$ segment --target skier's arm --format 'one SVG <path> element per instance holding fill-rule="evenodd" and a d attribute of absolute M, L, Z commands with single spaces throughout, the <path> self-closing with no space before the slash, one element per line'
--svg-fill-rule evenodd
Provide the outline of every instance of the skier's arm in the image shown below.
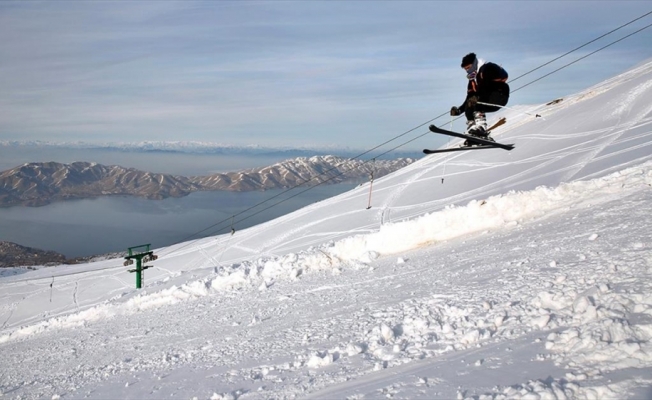
<path fill-rule="evenodd" d="M 475 81 L 476 80 L 470 80 L 467 86 L 467 95 L 463 103 L 459 108 L 458 106 L 458 110 L 462 113 L 466 110 L 468 102 L 472 97 L 477 96 L 477 85 Z"/>

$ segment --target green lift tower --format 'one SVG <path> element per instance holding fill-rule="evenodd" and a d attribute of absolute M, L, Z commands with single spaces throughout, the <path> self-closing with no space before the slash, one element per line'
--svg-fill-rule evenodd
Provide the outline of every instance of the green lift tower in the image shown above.
<path fill-rule="evenodd" d="M 125 258 L 124 266 L 133 265 L 135 259 L 136 261 L 136 268 L 128 270 L 131 273 L 136 272 L 136 288 L 138 289 L 142 288 L 143 280 L 143 270 L 153 267 L 151 266 L 144 266 L 144 264 L 150 261 L 156 260 L 158 256 L 153 254 L 153 251 L 150 251 L 151 244 L 146 244 L 144 245 L 136 246 L 128 248 L 128 254 Z"/>

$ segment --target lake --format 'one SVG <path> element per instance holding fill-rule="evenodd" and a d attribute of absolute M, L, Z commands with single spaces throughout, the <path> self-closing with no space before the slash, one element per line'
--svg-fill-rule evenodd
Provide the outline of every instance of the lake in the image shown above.
<path fill-rule="evenodd" d="M 150 242 L 154 248 L 170 245 L 182 241 L 229 232 L 232 216 L 286 191 L 281 189 L 262 192 L 197 192 L 185 197 L 160 200 L 148 200 L 129 196 L 106 197 L 58 202 L 42 207 L 20 207 L 0 208 L 0 240 L 13 242 L 21 245 L 59 252 L 70 258 L 125 250 L 130 247 Z M 10 150 L 0 147 L 0 170 L 9 169 L 27 162 L 55 161 L 64 163 L 87 161 L 110 165 L 120 165 L 148 171 L 190 176 L 232 171 L 269 165 L 286 159 L 279 156 L 255 156 L 171 153 L 135 153 L 100 150 L 61 149 L 55 148 L 41 149 L 14 147 Z M 275 218 L 354 188 L 357 184 L 356 183 L 317 186 L 293 198 L 287 199 L 307 188 L 302 186 L 286 193 L 241 216 L 236 217 L 236 221 L 283 200 L 287 200 L 235 225 L 235 230 L 243 229 Z M 224 220 L 228 221 L 197 236 L 190 236 Z"/>
<path fill-rule="evenodd" d="M 183 240 L 229 232 L 231 217 L 282 192 L 282 189 L 263 192 L 197 192 L 185 197 L 160 200 L 149 200 L 133 197 L 107 197 L 59 202 L 38 208 L 16 207 L 0 209 L 0 240 L 13 242 L 26 246 L 59 252 L 69 257 L 85 256 L 125 250 L 130 247 L 150 242 L 155 248 L 173 244 Z M 237 231 L 281 216 L 315 202 L 325 199 L 352 189 L 356 184 L 320 185 L 235 225 Z M 249 212 L 237 217 L 236 221 L 289 197 L 306 188 L 299 188 L 276 198 Z M 222 221 L 227 221 L 197 236 L 190 236 Z"/>

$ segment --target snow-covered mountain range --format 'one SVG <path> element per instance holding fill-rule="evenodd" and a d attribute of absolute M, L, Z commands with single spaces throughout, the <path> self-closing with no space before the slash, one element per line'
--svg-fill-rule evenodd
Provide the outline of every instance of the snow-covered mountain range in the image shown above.
<path fill-rule="evenodd" d="M 0 393 L 9 398 L 379 399 L 396 398 L 425 399 L 643 399 L 652 395 L 652 188 L 652 65 L 650 61 L 582 92 L 540 105 L 513 105 L 490 118 L 506 117 L 508 122 L 493 133 L 497 140 L 517 146 L 510 152 L 497 149 L 431 155 L 373 182 L 271 221 L 227 235 L 205 238 L 154 250 L 158 257 L 145 272 L 145 289 L 135 290 L 134 277 L 119 259 L 32 271 L 0 279 Z"/>
<path fill-rule="evenodd" d="M 253 156 L 258 155 L 284 155 L 288 158 L 309 157 L 316 155 L 324 156 L 334 154 L 339 157 L 348 158 L 357 156 L 364 150 L 335 145 L 329 146 L 305 146 L 301 147 L 291 146 L 267 147 L 256 145 L 240 146 L 211 142 L 189 141 L 152 141 L 130 142 L 95 142 L 73 141 L 19 140 L 0 140 L 0 147 L 13 148 L 20 147 L 70 149 L 105 150 L 125 152 L 163 152 L 192 154 L 241 155 Z M 413 156 L 416 152 L 397 149 L 378 155 L 377 159 L 405 158 Z"/>
<path fill-rule="evenodd" d="M 0 173 L 0 206 L 41 206 L 56 201 L 114 195 L 130 195 L 153 199 L 163 199 L 169 197 L 181 197 L 197 191 L 245 191 L 287 188 L 303 185 L 332 184 L 369 178 L 371 173 L 376 177 L 380 177 L 412 163 L 414 159 L 407 158 L 368 161 L 357 159 L 348 159 L 332 156 L 315 156 L 290 159 L 270 166 L 250 169 L 244 171 L 214 174 L 207 176 L 189 177 L 140 171 L 135 169 L 84 162 L 65 164 L 53 162 L 41 163 L 29 163 Z"/>

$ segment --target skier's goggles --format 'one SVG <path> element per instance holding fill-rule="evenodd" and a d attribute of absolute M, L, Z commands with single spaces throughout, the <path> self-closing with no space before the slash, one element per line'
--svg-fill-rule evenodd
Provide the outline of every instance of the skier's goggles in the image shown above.
<path fill-rule="evenodd" d="M 474 68 L 474 66 L 475 65 L 471 64 L 465 67 L 464 68 L 464 69 L 467 73 L 467 78 L 470 80 L 475 79 L 477 72 Z"/>

